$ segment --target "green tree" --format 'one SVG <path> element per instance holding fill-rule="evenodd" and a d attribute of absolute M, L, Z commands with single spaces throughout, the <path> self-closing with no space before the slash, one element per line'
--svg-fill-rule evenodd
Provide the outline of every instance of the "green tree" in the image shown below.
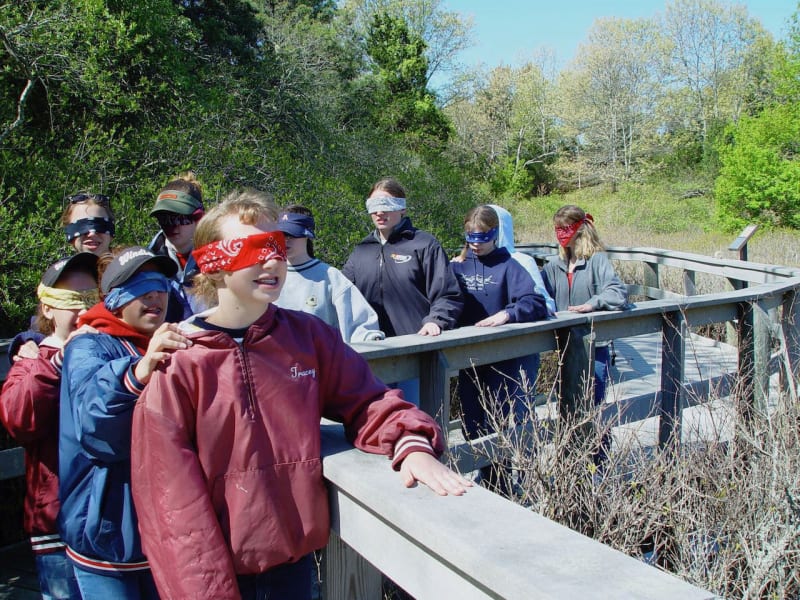
<path fill-rule="evenodd" d="M 446 118 L 436 104 L 435 97 L 426 87 L 428 64 L 425 54 L 425 43 L 422 38 L 410 32 L 404 20 L 384 13 L 374 15 L 366 40 L 366 51 L 374 63 L 373 71 L 378 84 L 377 95 L 373 116 L 382 129 L 389 132 L 405 134 L 414 145 L 429 145 L 438 146 L 447 141 L 450 134 L 450 126 Z"/>
<path fill-rule="evenodd" d="M 776 92 L 775 100 L 755 116 L 742 118 L 738 123 L 730 125 L 722 142 L 718 145 L 721 167 L 715 186 L 715 195 L 718 205 L 719 216 L 724 226 L 732 230 L 737 229 L 750 222 L 755 222 L 770 226 L 800 228 L 800 83 L 800 26 L 795 12 L 788 40 L 778 48 L 775 68 L 772 75 Z"/>

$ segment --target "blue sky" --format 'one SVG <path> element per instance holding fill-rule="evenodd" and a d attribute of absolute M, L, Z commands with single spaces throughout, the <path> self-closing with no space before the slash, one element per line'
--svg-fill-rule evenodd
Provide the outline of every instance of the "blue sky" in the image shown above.
<path fill-rule="evenodd" d="M 586 40 L 588 32 L 595 19 L 600 17 L 649 18 L 666 9 L 666 0 L 444 0 L 443 5 L 446 9 L 473 17 L 475 46 L 461 54 L 464 64 L 475 66 L 481 63 L 490 68 L 502 64 L 513 66 L 521 64 L 538 48 L 544 46 L 555 50 L 559 63 L 563 64 L 572 59 L 579 44 Z M 760 20 L 765 28 L 777 39 L 785 38 L 787 20 L 797 9 L 798 3 L 792 0 L 748 0 L 743 3 L 751 16 Z"/>

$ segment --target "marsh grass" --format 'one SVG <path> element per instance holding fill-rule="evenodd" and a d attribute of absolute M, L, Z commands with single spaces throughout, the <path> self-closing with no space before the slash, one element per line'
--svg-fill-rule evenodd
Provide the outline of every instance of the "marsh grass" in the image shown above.
<path fill-rule="evenodd" d="M 611 423 L 603 423 L 598 408 L 581 415 L 560 416 L 553 394 L 557 384 L 552 379 L 552 364 L 529 389 L 530 403 L 524 423 L 500 415 L 498 394 L 484 393 L 483 402 L 497 436 L 496 447 L 504 462 L 514 467 L 504 487 L 510 499 L 542 515 L 725 598 L 762 599 L 800 599 L 800 406 L 787 395 L 775 397 L 763 413 L 743 406 L 743 396 L 735 384 L 730 395 L 693 399 L 694 418 L 684 420 L 681 449 L 675 452 L 650 444 L 633 429 L 614 428 Z M 607 461 L 598 470 L 591 457 L 604 433 L 610 431 L 615 443 Z M 541 404 L 541 390 L 550 390 L 549 402 Z"/>
<path fill-rule="evenodd" d="M 577 204 L 593 215 L 601 237 L 607 246 L 640 247 L 654 247 L 732 259 L 738 258 L 738 254 L 727 249 L 740 232 L 725 232 L 718 228 L 715 216 L 717 208 L 710 194 L 684 198 L 686 194 L 699 188 L 706 189 L 701 183 L 690 178 L 684 181 L 656 184 L 637 182 L 622 183 L 614 194 L 602 186 L 587 188 L 566 194 L 557 194 L 518 202 L 506 207 L 514 214 L 515 235 L 517 243 L 555 241 L 552 226 L 552 216 L 559 207 L 565 204 Z M 800 266 L 800 231 L 760 228 L 751 239 L 748 248 L 748 259 L 754 262 L 790 266 Z"/>

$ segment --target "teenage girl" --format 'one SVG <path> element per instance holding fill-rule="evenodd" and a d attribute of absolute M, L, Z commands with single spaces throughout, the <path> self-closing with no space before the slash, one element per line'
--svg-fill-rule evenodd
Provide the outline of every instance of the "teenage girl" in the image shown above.
<path fill-rule="evenodd" d="M 519 263 L 513 260 L 508 250 L 497 245 L 499 221 L 496 211 L 487 204 L 471 209 L 464 220 L 466 247 L 462 262 L 451 261 L 451 267 L 464 295 L 464 308 L 459 322 L 460 326 L 494 327 L 509 323 L 529 322 L 547 318 L 547 309 L 543 296 L 535 291 L 529 274 Z M 525 387 L 531 387 L 527 372 L 536 368 L 530 364 L 530 355 L 463 370 L 459 373 L 458 388 L 463 415 L 464 432 L 467 439 L 473 439 L 494 431 L 492 415 L 487 414 L 486 406 L 498 402 L 501 415 L 506 416 L 513 410 L 517 424 L 524 421 L 528 406 Z M 490 469 L 481 473 L 490 478 L 490 486 L 497 483 L 496 473 Z"/>
<path fill-rule="evenodd" d="M 543 268 L 543 278 L 548 291 L 555 300 L 558 311 L 584 313 L 602 310 L 621 310 L 627 303 L 627 288 L 617 275 L 605 252 L 605 247 L 597 233 L 592 216 L 576 205 L 564 205 L 556 212 L 554 218 L 555 233 L 559 244 L 558 255 Z M 610 354 L 607 341 L 596 344 L 595 355 L 594 403 L 597 407 L 603 402 L 607 385 Z M 601 443 L 601 447 L 594 456 L 595 463 L 600 464 L 605 458 L 606 452 L 610 445 L 610 438 L 606 435 Z"/>

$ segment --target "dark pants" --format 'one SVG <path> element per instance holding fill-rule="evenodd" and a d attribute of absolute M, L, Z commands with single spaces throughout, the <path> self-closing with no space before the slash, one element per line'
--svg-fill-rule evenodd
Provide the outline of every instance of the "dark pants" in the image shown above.
<path fill-rule="evenodd" d="M 539 355 L 535 354 L 459 371 L 458 388 L 463 417 L 463 427 L 465 436 L 469 441 L 496 431 L 492 422 L 502 416 L 505 420 L 513 410 L 516 425 L 530 418 L 529 412 L 535 392 L 534 388 L 539 366 Z M 526 382 L 522 381 L 521 369 L 526 375 Z"/>
<path fill-rule="evenodd" d="M 595 407 L 601 407 L 604 401 L 609 377 L 610 350 L 609 346 L 599 346 L 595 348 L 594 379 L 594 403 Z M 599 446 L 595 451 L 592 458 L 595 465 L 599 466 L 603 465 L 606 461 L 611 448 L 612 440 L 610 432 L 606 430 L 606 426 L 602 419 L 602 411 L 598 419 L 598 426 L 604 430 L 602 436 Z"/>
<path fill-rule="evenodd" d="M 513 413 L 515 427 L 530 421 L 540 360 L 539 355 L 535 354 L 459 371 L 458 388 L 462 411 L 463 432 L 467 440 L 472 440 L 491 433 L 496 433 L 495 423 L 502 427 L 509 423 L 507 418 Z M 490 465 L 480 469 L 482 484 L 489 489 L 504 496 L 511 496 L 512 467 L 510 461 L 500 457 Z"/>
<path fill-rule="evenodd" d="M 296 562 L 277 566 L 263 573 L 256 575 L 239 575 L 237 579 L 242 600 L 311 600 L 312 591 L 313 571 L 314 567 L 313 554 L 308 554 Z"/>

